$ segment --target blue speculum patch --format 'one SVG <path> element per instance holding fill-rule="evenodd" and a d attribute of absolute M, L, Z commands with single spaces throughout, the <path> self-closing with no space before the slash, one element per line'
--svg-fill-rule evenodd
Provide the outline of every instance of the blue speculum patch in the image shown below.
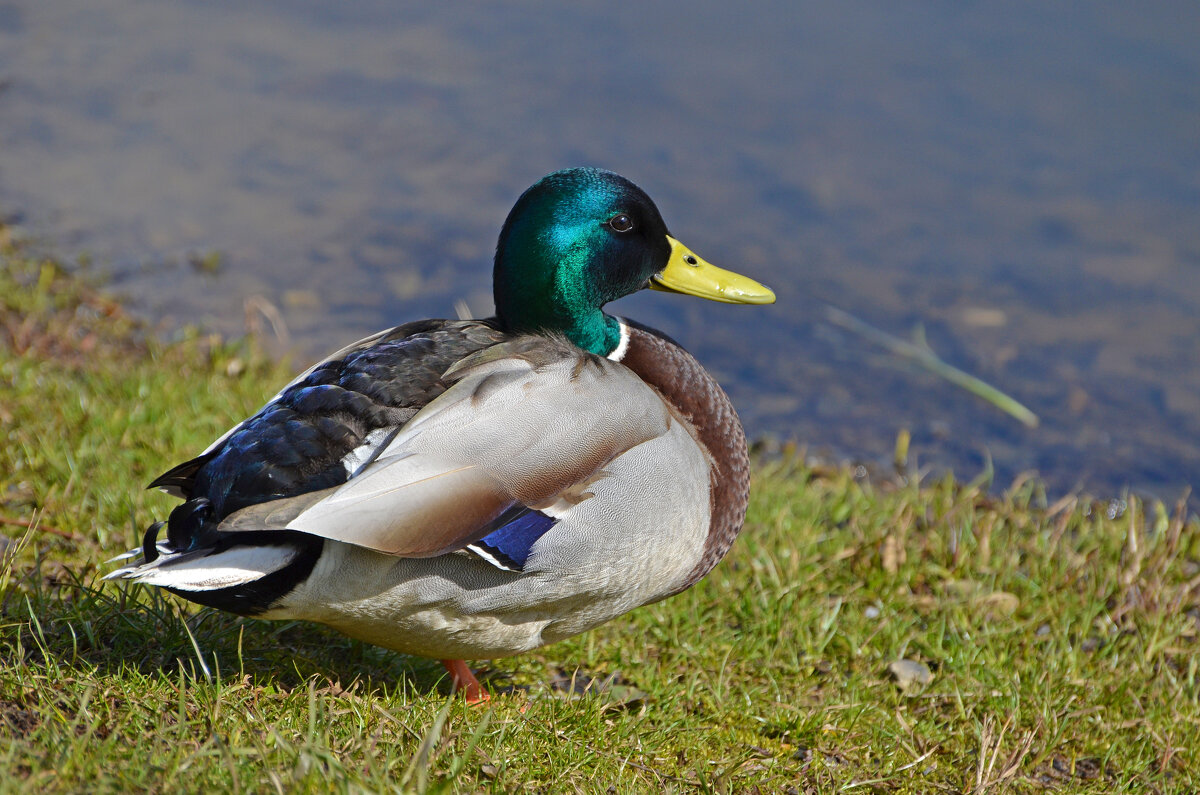
<path fill-rule="evenodd" d="M 494 555 L 503 563 L 517 569 L 523 568 L 528 558 L 533 544 L 559 521 L 538 511 L 531 511 L 494 531 L 476 543 Z"/>

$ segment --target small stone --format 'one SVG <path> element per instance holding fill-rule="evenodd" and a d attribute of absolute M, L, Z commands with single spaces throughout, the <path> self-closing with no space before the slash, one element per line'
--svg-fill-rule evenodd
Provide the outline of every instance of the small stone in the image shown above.
<path fill-rule="evenodd" d="M 1078 386 L 1072 386 L 1069 391 L 1068 396 L 1068 410 L 1073 414 L 1081 414 L 1087 407 L 1090 399 L 1087 391 Z"/>
<path fill-rule="evenodd" d="M 1003 310 L 987 307 L 973 307 L 965 307 L 962 311 L 962 320 L 966 325 L 978 328 L 999 328 L 1005 326 L 1007 322 L 1007 315 Z"/>
<path fill-rule="evenodd" d="M 875 619 L 879 617 L 881 611 L 878 607 L 874 606 L 867 606 L 864 611 L 864 616 L 869 619 Z"/>
<path fill-rule="evenodd" d="M 889 664 L 888 669 L 901 690 L 907 690 L 928 685 L 933 679 L 933 674 L 930 668 L 922 662 L 906 659 L 900 659 Z"/>

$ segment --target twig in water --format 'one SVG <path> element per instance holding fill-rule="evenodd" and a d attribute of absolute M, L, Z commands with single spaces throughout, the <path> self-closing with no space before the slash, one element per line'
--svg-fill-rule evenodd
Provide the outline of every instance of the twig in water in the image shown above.
<path fill-rule="evenodd" d="M 826 313 L 829 321 L 878 344 L 896 355 L 910 359 L 939 376 L 990 403 L 1030 428 L 1038 427 L 1039 422 L 1038 416 L 1021 403 L 987 383 L 943 361 L 919 338 L 917 342 L 909 342 L 887 333 L 835 307 L 827 306 Z"/>

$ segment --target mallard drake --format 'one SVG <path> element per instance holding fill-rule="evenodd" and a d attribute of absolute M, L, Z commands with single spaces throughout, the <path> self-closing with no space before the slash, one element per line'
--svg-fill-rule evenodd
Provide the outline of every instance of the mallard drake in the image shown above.
<path fill-rule="evenodd" d="M 309 369 L 193 459 L 171 469 L 150 484 L 184 500 L 167 518 L 148 527 L 142 547 L 122 556 L 128 564 L 108 575 L 166 589 L 191 601 L 248 616 L 321 622 L 355 638 L 404 653 L 440 659 L 471 702 L 488 697 L 463 660 L 509 656 L 576 635 L 637 607 L 677 594 L 705 576 L 724 555 L 741 529 L 748 500 L 749 475 L 746 443 L 738 415 L 720 386 L 684 348 L 652 328 L 604 313 L 604 304 L 647 287 L 730 303 L 771 304 L 775 295 L 760 283 L 706 263 L 670 235 L 653 201 L 633 183 L 612 172 L 577 167 L 548 175 L 522 194 L 502 227 L 494 263 L 495 317 L 481 320 L 426 320 L 408 323 L 356 342 Z"/>

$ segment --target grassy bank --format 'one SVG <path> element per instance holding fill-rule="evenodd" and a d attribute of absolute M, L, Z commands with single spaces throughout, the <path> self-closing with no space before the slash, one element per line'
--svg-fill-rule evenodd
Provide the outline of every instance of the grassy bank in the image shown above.
<path fill-rule="evenodd" d="M 165 345 L 128 318 L 114 302 L 54 264 L 26 259 L 0 238 L 0 515 L 4 559 L 0 593 L 0 791 L 561 791 L 962 792 L 1189 792 L 1200 786 L 1200 526 L 1171 505 L 1065 499 L 1048 506 L 1032 481 L 992 498 L 981 486 L 942 481 L 919 486 L 869 482 L 849 472 L 814 470 L 796 459 L 759 466 L 746 531 L 726 561 L 705 582 L 676 598 L 640 610 L 587 635 L 522 657 L 485 664 L 498 697 L 481 709 L 449 697 L 440 665 L 358 644 L 314 626 L 238 620 L 136 587 L 99 583 L 105 560 L 135 544 L 143 528 L 174 503 L 143 485 L 261 404 L 290 373 L 246 347 L 199 335 Z"/>

